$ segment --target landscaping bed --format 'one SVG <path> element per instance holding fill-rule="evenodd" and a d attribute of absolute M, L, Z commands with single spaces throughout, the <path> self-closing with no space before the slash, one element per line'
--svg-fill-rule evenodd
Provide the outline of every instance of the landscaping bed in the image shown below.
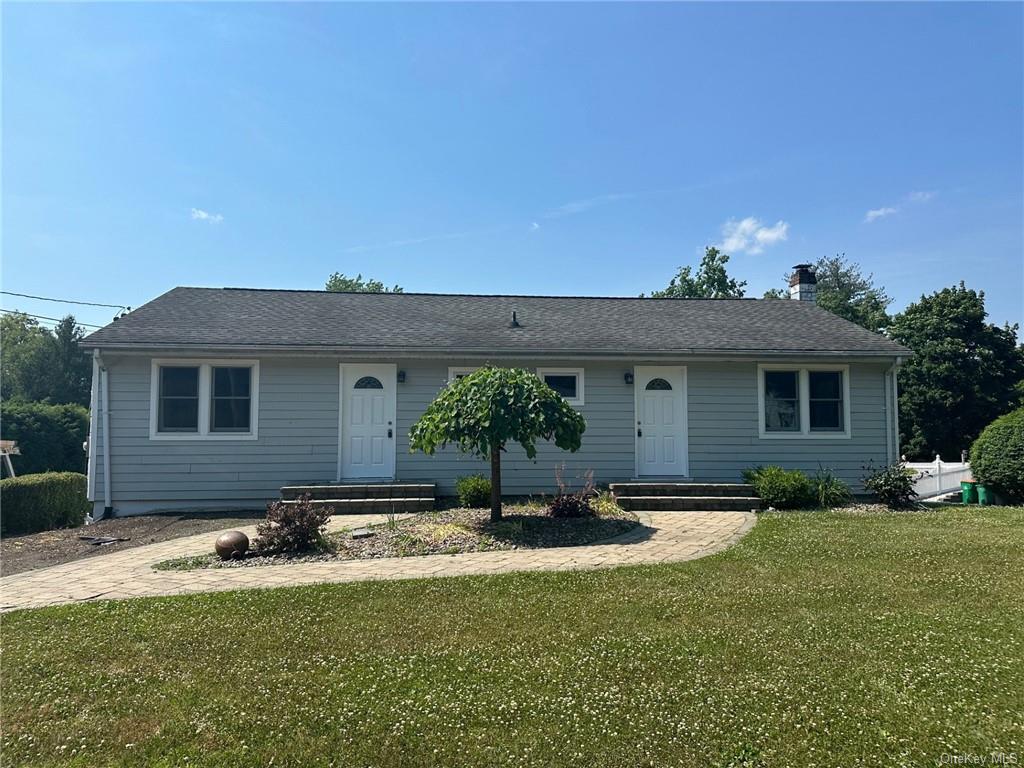
<path fill-rule="evenodd" d="M 367 527 L 368 536 L 353 536 L 357 528 L 328 534 L 320 551 L 297 554 L 262 555 L 253 553 L 243 559 L 225 561 L 212 554 L 168 560 L 156 565 L 159 570 L 190 570 L 198 568 L 232 568 L 307 562 L 385 558 L 439 554 L 576 546 L 590 544 L 626 533 L 639 525 L 638 516 L 620 509 L 607 514 L 570 518 L 550 518 L 544 506 L 506 506 L 502 521 L 490 522 L 488 510 L 459 508 L 420 514 Z"/>
<path fill-rule="evenodd" d="M 264 512 L 235 511 L 227 513 L 211 513 L 189 512 L 133 516 L 99 521 L 95 524 L 4 538 L 0 540 L 0 569 L 5 576 L 13 574 L 181 537 L 233 527 L 251 526 L 264 517 Z M 127 540 L 98 546 L 82 540 L 81 536 L 104 537 Z"/>

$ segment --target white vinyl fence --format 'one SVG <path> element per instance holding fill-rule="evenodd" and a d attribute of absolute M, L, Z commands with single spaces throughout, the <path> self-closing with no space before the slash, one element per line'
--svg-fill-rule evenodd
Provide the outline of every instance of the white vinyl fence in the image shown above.
<path fill-rule="evenodd" d="M 924 499 L 959 490 L 961 481 L 971 479 L 971 472 L 969 462 L 948 462 L 942 461 L 940 456 L 936 455 L 935 461 L 928 463 L 906 463 L 907 467 L 916 472 L 915 489 L 919 497 Z"/>

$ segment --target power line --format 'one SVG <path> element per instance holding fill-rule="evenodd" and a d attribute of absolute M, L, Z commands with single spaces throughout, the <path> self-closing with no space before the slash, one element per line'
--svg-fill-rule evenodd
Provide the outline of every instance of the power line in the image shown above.
<path fill-rule="evenodd" d="M 54 322 L 61 322 L 61 318 L 55 318 L 27 313 L 15 310 L 0 308 L 0 312 L 15 314 L 19 314 L 36 319 L 53 321 Z M 78 322 L 76 319 L 76 325 L 84 327 L 98 329 L 104 327 L 102 326 Z"/>
<path fill-rule="evenodd" d="M 121 309 L 128 309 L 127 305 L 118 305 L 90 302 L 74 300 L 65 300 L 6 291 L 0 291 L 0 294 L 15 296 L 32 299 L 60 303 L 112 308 Z"/>

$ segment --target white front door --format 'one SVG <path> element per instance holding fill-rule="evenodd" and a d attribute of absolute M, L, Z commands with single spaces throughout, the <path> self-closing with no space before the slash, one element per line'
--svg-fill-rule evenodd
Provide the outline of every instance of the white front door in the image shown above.
<path fill-rule="evenodd" d="M 340 366 L 341 406 L 340 422 L 339 479 L 393 479 L 395 472 L 396 366 L 392 364 L 357 365 L 344 363 Z"/>
<path fill-rule="evenodd" d="M 686 367 L 637 366 L 634 373 L 636 432 L 636 463 L 638 476 L 688 476 Z"/>

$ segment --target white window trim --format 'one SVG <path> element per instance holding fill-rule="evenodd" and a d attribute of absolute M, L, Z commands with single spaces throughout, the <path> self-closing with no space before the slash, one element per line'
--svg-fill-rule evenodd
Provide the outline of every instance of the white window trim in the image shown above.
<path fill-rule="evenodd" d="M 573 398 L 565 398 L 570 405 L 581 406 L 585 404 L 584 391 L 584 368 L 536 368 L 536 375 L 543 381 L 546 375 L 575 375 L 577 378 L 577 397 Z"/>
<path fill-rule="evenodd" d="M 249 441 L 258 439 L 259 391 L 259 361 L 244 359 L 199 359 L 166 358 L 151 360 L 150 425 L 150 440 L 169 441 Z M 199 367 L 199 409 L 198 432 L 162 432 L 158 431 L 159 409 L 159 371 L 161 367 Z M 251 407 L 249 432 L 214 432 L 210 430 L 212 399 L 212 370 L 216 367 L 251 367 Z"/>
<path fill-rule="evenodd" d="M 472 373 L 479 369 L 479 365 L 475 367 L 457 366 L 448 368 L 448 383 L 454 382 L 459 375 L 464 376 Z"/>
<path fill-rule="evenodd" d="M 763 439 L 820 439 L 831 440 L 852 438 L 851 429 L 850 378 L 848 365 L 829 365 L 783 364 L 759 364 L 757 369 L 758 413 L 759 437 Z M 800 431 L 786 432 L 767 431 L 765 420 L 765 371 L 794 371 L 798 373 L 798 391 L 800 414 Z M 841 372 L 843 381 L 843 431 L 810 431 L 809 371 L 824 371 Z"/>

